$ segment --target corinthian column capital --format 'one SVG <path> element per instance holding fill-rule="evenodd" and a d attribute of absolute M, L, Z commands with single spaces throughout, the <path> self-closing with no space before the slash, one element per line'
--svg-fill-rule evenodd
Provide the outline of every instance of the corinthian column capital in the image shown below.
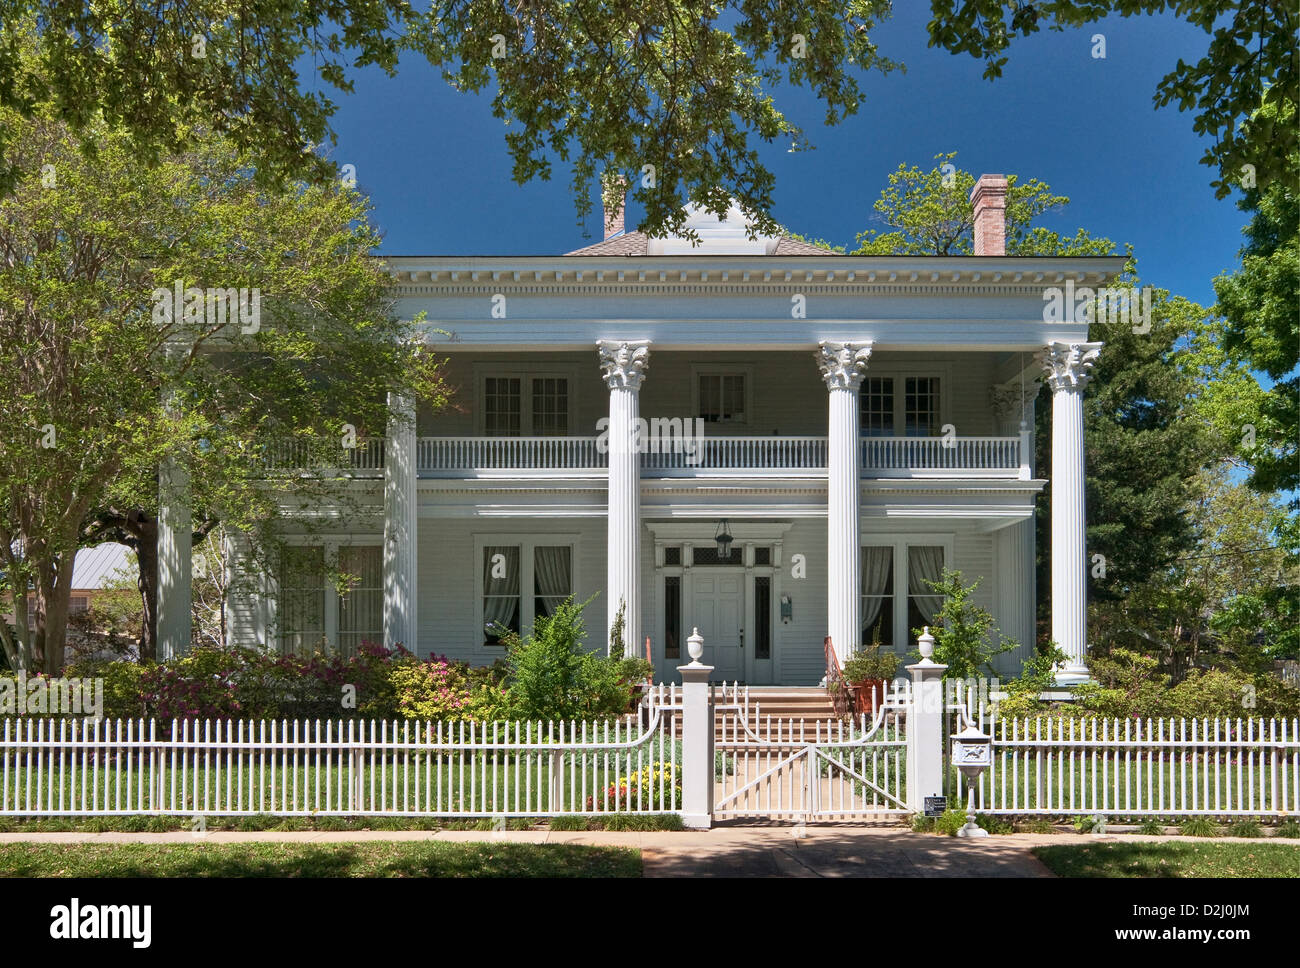
<path fill-rule="evenodd" d="M 1065 390 L 1083 390 L 1092 377 L 1091 370 L 1100 353 L 1103 344 L 1099 342 L 1072 343 L 1052 341 L 1036 356 L 1044 368 L 1046 381 L 1054 392 Z"/>
<path fill-rule="evenodd" d="M 645 340 L 624 341 L 620 340 L 598 340 L 597 344 L 603 376 L 609 389 L 624 388 L 638 390 L 648 369 L 649 351 L 649 341 Z"/>
<path fill-rule="evenodd" d="M 815 358 L 828 389 L 857 389 L 863 380 L 872 350 L 872 342 L 846 343 L 821 340 Z"/>

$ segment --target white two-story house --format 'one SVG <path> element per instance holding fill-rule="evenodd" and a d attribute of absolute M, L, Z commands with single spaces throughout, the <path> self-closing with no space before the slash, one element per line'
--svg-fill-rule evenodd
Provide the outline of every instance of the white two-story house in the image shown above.
<path fill-rule="evenodd" d="M 235 639 L 292 648 L 323 641 L 347 650 L 366 637 L 485 665 L 501 655 L 497 626 L 524 629 L 567 597 L 595 598 L 586 611 L 592 646 L 603 648 L 620 605 L 627 651 L 651 656 L 661 680 L 673 681 L 692 627 L 698 627 L 717 678 L 757 684 L 813 685 L 826 673 L 825 636 L 841 659 L 873 639 L 904 655 L 915 647 L 913 630 L 931 622 L 941 602 L 925 583 L 949 566 L 980 582 L 978 598 L 1023 649 L 1000 659 L 1002 674 L 1014 674 L 1035 641 L 1034 509 L 1041 493 L 1052 488 L 1052 635 L 1071 658 L 1063 682 L 1086 674 L 1085 571 L 1081 394 L 1100 344 L 1088 343 L 1087 321 L 1046 321 L 1044 292 L 1052 286 L 1101 286 L 1123 269 L 1123 258 L 1014 258 L 1003 255 L 1005 178 L 985 175 L 976 187 L 975 257 L 863 257 L 834 254 L 788 238 L 748 238 L 743 216 L 692 218 L 701 244 L 622 231 L 622 213 L 613 213 L 606 239 L 560 256 L 386 258 L 404 316 L 426 313 L 429 340 L 446 356 L 449 379 L 460 389 L 453 407 L 392 424 L 384 440 L 366 441 L 351 458 L 361 513 L 304 534 L 281 575 L 229 608 Z M 1044 381 L 1052 402 L 1052 468 L 1033 466 L 1033 406 Z M 313 568 L 324 555 L 361 580 L 343 596 Z"/>

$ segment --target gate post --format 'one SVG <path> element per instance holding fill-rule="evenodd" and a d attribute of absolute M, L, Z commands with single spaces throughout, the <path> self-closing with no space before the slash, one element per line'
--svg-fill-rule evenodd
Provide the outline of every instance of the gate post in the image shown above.
<path fill-rule="evenodd" d="M 941 796 L 944 790 L 943 763 L 945 740 L 943 733 L 944 698 L 942 676 L 948 666 L 931 661 L 935 641 L 927 626 L 918 640 L 918 649 L 923 657 L 920 662 L 906 667 L 913 677 L 911 704 L 907 712 L 907 792 L 906 797 L 908 808 L 919 814 L 923 809 L 925 796 Z"/>
<path fill-rule="evenodd" d="M 711 700 L 709 678 L 715 667 L 702 665 L 698 660 L 702 654 L 703 639 L 696 628 L 688 639 L 688 651 L 692 659 L 689 664 L 677 667 L 682 679 L 682 764 L 683 778 L 682 817 L 685 828 L 706 830 L 711 827 L 714 798 L 714 774 L 715 740 L 714 708 Z"/>

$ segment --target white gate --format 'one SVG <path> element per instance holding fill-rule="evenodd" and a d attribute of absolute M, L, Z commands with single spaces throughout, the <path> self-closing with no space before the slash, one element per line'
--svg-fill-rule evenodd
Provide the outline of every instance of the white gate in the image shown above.
<path fill-rule="evenodd" d="M 758 818 L 810 821 L 858 819 L 906 814 L 906 716 L 911 690 L 893 691 L 873 717 L 862 716 L 850 721 L 805 721 L 801 719 L 760 719 L 753 722 L 742 708 L 717 706 L 714 815 L 717 819 Z"/>

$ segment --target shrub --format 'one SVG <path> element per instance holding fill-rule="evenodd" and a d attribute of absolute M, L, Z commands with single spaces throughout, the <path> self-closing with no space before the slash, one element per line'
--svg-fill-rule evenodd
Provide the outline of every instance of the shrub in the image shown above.
<path fill-rule="evenodd" d="M 1106 829 L 1107 822 L 1105 817 L 1099 814 L 1086 816 L 1078 816 L 1074 818 L 1073 823 L 1077 831 L 1082 834 L 1104 834 Z"/>
<path fill-rule="evenodd" d="M 898 665 L 898 656 L 890 651 L 882 652 L 879 642 L 874 643 L 859 651 L 844 663 L 843 669 L 844 679 L 850 683 L 857 683 L 869 680 L 878 680 L 891 681 L 896 673 Z"/>
<path fill-rule="evenodd" d="M 591 600 L 576 605 L 570 597 L 558 607 L 553 615 L 536 617 L 532 631 L 525 639 L 504 629 L 501 636 L 508 649 L 508 679 L 513 715 L 520 719 L 547 720 L 585 720 L 624 713 L 631 702 L 631 689 L 620 673 L 618 663 L 592 654 L 582 647 L 587 634 L 581 612 Z"/>
<path fill-rule="evenodd" d="M 1219 827 L 1210 819 L 1202 817 L 1195 817 L 1184 820 L 1180 825 L 1180 832 L 1183 836 L 1202 837 L 1218 837 L 1220 832 Z"/>
<path fill-rule="evenodd" d="M 936 596 L 943 596 L 943 603 L 931 629 L 935 638 L 934 661 L 947 665 L 944 679 L 964 679 L 992 673 L 990 662 L 996 656 L 1019 647 L 1016 642 L 996 634 L 993 615 L 971 600 L 980 583 L 979 579 L 967 586 L 963 582 L 962 573 L 944 568 L 939 581 L 925 581 Z M 921 630 L 913 630 L 918 637 Z"/>
<path fill-rule="evenodd" d="M 1264 836 L 1263 830 L 1260 824 L 1255 820 L 1243 819 L 1232 823 L 1228 828 L 1225 835 L 1234 838 L 1258 838 Z"/>
<path fill-rule="evenodd" d="M 1019 832 L 1034 834 L 1053 834 L 1057 833 L 1055 825 L 1049 820 L 1045 818 L 1040 817 L 1027 820 L 1017 825 L 1015 829 Z"/>
<path fill-rule="evenodd" d="M 459 721 L 470 718 L 471 694 L 462 671 L 442 656 L 431 656 L 427 661 L 404 660 L 393 664 L 389 671 L 389 677 L 399 715 L 406 719 Z"/>
<path fill-rule="evenodd" d="M 635 773 L 620 778 L 603 791 L 587 798 L 585 810 L 618 809 L 636 805 L 643 809 L 661 809 L 682 803 L 682 779 L 672 763 L 658 762 L 645 765 Z"/>
<path fill-rule="evenodd" d="M 977 825 L 992 835 L 1005 835 L 1014 833 L 1013 825 L 1003 817 L 985 814 L 977 814 L 975 819 Z"/>
<path fill-rule="evenodd" d="M 1136 832 L 1143 835 L 1154 836 L 1164 835 L 1165 827 L 1161 821 L 1154 819 L 1147 819 L 1138 825 Z"/>
<path fill-rule="evenodd" d="M 923 814 L 914 814 L 911 818 L 911 828 L 914 832 L 923 833 L 933 833 L 935 829 L 935 822 L 936 818 L 928 817 Z"/>
<path fill-rule="evenodd" d="M 965 826 L 967 819 L 966 809 L 948 808 L 942 815 L 935 820 L 935 832 L 951 836 L 955 836 L 961 828 Z"/>
<path fill-rule="evenodd" d="M 1279 823 L 1276 829 L 1276 836 L 1280 837 L 1293 839 L 1300 838 L 1300 822 L 1293 818 L 1289 818 Z"/>

